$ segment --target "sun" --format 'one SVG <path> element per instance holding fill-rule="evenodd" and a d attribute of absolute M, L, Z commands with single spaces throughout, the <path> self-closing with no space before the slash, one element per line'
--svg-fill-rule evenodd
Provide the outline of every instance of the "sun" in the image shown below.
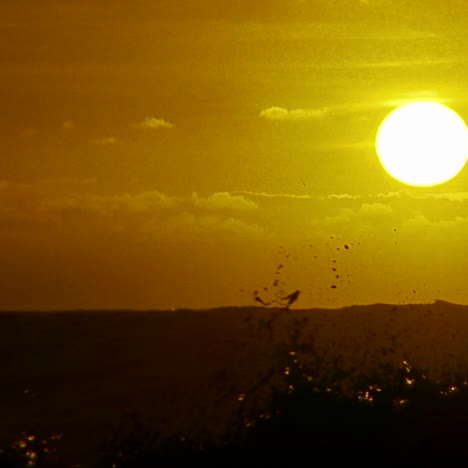
<path fill-rule="evenodd" d="M 417 101 L 397 107 L 383 121 L 378 130 L 375 143 L 377 153 L 381 163 L 386 171 L 393 177 L 404 184 L 416 186 L 432 186 L 446 182 L 456 176 L 463 169 L 468 157 L 468 130 L 462 118 L 454 111 L 448 107 L 439 103 L 431 101 Z"/>

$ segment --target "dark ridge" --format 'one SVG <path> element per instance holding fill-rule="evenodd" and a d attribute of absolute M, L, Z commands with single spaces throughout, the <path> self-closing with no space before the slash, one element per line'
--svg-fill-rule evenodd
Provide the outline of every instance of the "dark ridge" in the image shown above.
<path fill-rule="evenodd" d="M 246 305 L 244 306 L 222 306 L 210 308 L 184 308 L 162 309 L 74 309 L 52 310 L 0 310 L 0 316 L 14 316 L 19 314 L 38 315 L 51 314 L 55 315 L 64 314 L 134 314 L 159 313 L 184 313 L 199 312 L 203 313 L 212 312 L 226 312 L 261 311 L 278 311 L 287 308 L 278 306 L 268 307 L 253 305 Z M 379 309 L 397 308 L 401 309 L 428 306 L 433 306 L 439 308 L 468 308 L 468 304 L 459 304 L 437 298 L 434 302 L 422 303 L 406 303 L 402 304 L 382 303 L 358 304 L 340 307 L 291 308 L 290 311 L 303 312 L 340 311 L 372 310 Z"/>

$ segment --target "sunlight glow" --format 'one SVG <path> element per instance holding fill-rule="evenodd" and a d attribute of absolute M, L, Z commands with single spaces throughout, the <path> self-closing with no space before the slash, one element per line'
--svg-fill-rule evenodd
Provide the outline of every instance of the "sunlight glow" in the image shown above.
<path fill-rule="evenodd" d="M 441 104 L 430 101 L 417 101 L 399 107 L 391 112 L 384 120 L 380 126 L 376 138 L 376 149 L 381 163 L 387 172 L 393 177 L 403 183 L 416 186 L 429 186 L 441 184 L 453 178 L 461 171 L 465 164 L 468 156 L 468 130 L 464 122 L 456 112 Z"/>

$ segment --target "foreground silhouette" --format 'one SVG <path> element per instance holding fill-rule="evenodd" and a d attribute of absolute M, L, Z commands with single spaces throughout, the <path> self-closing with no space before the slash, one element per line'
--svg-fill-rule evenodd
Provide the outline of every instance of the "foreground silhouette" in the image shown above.
<path fill-rule="evenodd" d="M 306 464 L 310 466 L 334 466 L 355 463 L 361 466 L 450 466 L 468 463 L 468 374 L 461 372 L 444 381 L 429 378 L 425 370 L 414 368 L 406 358 L 396 367 L 383 362 L 369 370 L 345 368 L 339 358 L 331 362 L 316 349 L 311 338 L 303 336 L 303 319 L 288 308 L 289 297 L 285 297 L 285 307 L 271 311 L 275 320 L 268 323 L 262 318 L 248 320 L 257 333 L 266 333 L 276 350 L 276 357 L 272 368 L 266 369 L 248 389 L 231 397 L 237 401 L 238 410 L 228 429 L 221 436 L 207 432 L 196 436 L 184 433 L 163 435 L 140 415 L 129 415 L 122 426 L 111 433 L 97 446 L 94 460 L 86 465 L 63 459 L 60 450 L 61 439 L 58 435 L 45 440 L 31 434 L 20 434 L 0 454 L 0 467 L 59 467 L 63 466 L 126 467 L 201 466 L 205 467 L 290 466 Z M 274 341 L 274 327 L 284 318 L 281 326 L 287 328 L 286 340 Z"/>
<path fill-rule="evenodd" d="M 183 433 L 164 438 L 141 418 L 129 417 L 127 432 L 116 433 L 100 446 L 93 467 L 228 466 L 236 467 L 253 466 L 287 466 L 302 465 L 306 460 L 308 466 L 334 466 L 338 463 L 357 463 L 361 466 L 449 466 L 468 461 L 468 385 L 466 381 L 458 381 L 448 385 L 431 381 L 405 361 L 399 369 L 382 369 L 374 375 L 354 380 L 345 391 L 339 369 L 320 380 L 315 380 L 312 368 L 301 363 L 295 354 L 288 353 L 280 364 L 285 368 L 283 383 L 271 386 L 271 403 L 261 408 L 246 408 L 241 400 L 237 420 L 222 437 L 194 439 Z M 27 436 L 0 455 L 0 467 L 49 467 L 70 466 L 61 462 L 60 453 L 53 450 L 53 440 L 46 444 Z"/>

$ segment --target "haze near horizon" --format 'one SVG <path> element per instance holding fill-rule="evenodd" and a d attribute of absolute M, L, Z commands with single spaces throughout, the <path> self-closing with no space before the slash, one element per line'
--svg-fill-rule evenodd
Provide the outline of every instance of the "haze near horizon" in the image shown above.
<path fill-rule="evenodd" d="M 429 302 L 439 298 L 456 303 L 468 304 L 465 279 L 468 226 L 468 173 L 466 168 L 448 182 L 432 187 L 411 187 L 390 177 L 379 162 L 374 141 L 382 120 L 399 105 L 425 99 L 445 104 L 467 121 L 466 2 L 378 0 L 326 1 L 293 0 L 218 2 L 213 0 L 113 2 L 26 0 L 0 6 L 0 40 L 7 45 L 0 52 L 0 241 L 3 265 L 0 275 L 0 310 L 205 308 L 256 304 L 254 291 L 266 301 L 301 290 L 296 307 L 339 307 L 351 304 Z"/>

